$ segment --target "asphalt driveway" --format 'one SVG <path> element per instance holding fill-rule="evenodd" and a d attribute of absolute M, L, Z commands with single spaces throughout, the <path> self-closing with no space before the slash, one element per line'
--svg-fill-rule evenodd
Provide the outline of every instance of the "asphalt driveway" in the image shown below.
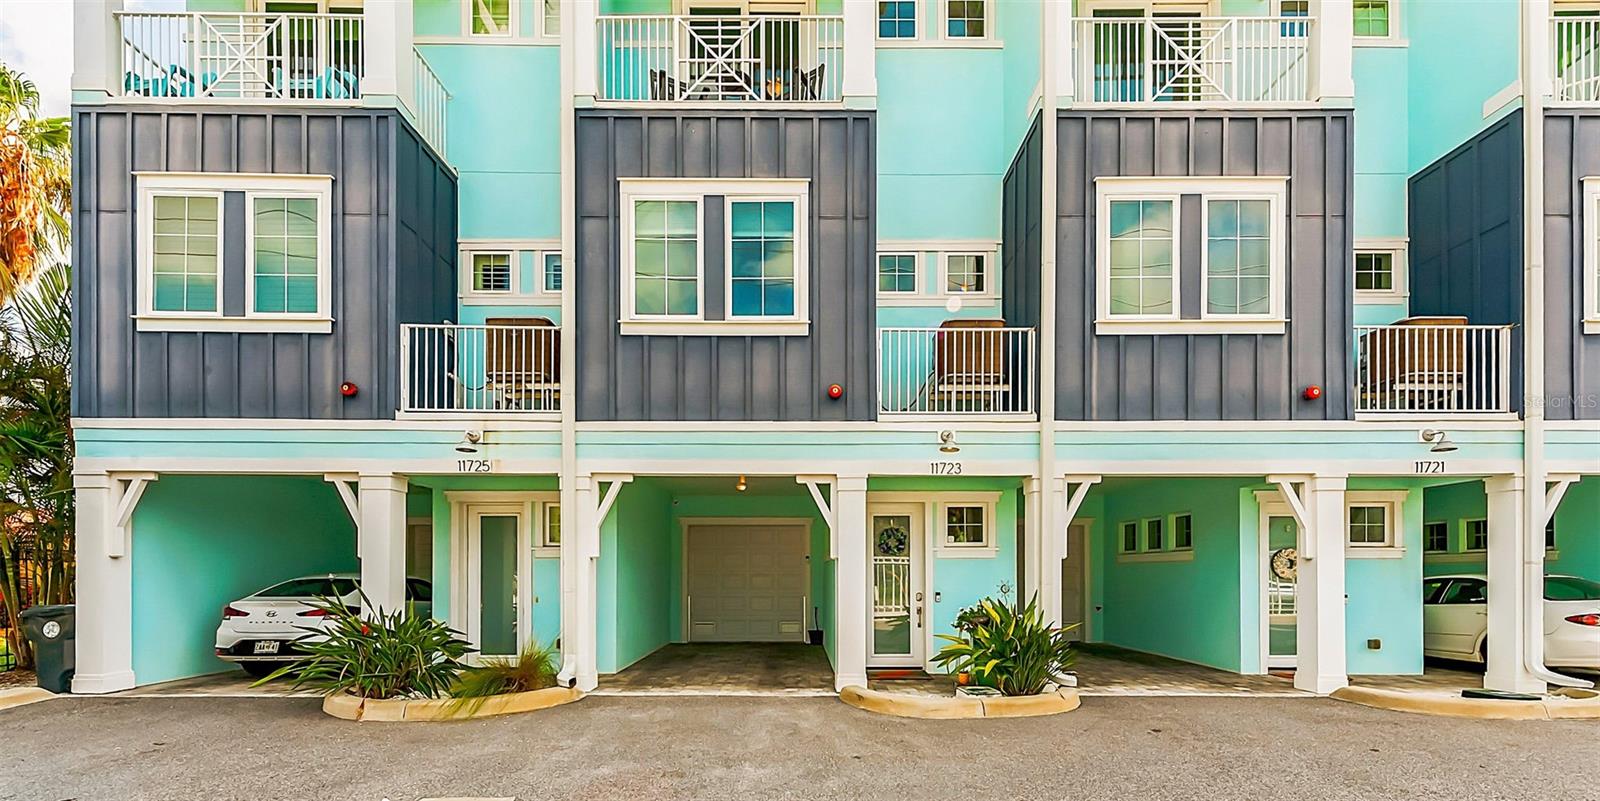
<path fill-rule="evenodd" d="M 411 801 L 431 797 L 726 799 L 790 798 L 1265 799 L 1593 799 L 1600 790 L 1600 722 L 1493 722 L 1420 717 L 1310 698 L 1088 698 L 1077 712 L 1051 718 L 974 721 L 913 721 L 871 715 L 829 698 L 593 698 L 531 715 L 448 724 L 357 724 L 325 717 L 313 698 L 63 698 L 0 712 L 0 798 L 45 801 L 227 799 Z"/>

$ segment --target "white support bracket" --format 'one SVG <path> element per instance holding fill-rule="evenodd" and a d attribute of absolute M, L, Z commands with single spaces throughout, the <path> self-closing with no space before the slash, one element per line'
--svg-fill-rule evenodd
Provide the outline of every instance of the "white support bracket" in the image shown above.
<path fill-rule="evenodd" d="M 595 474 L 593 478 L 596 482 L 607 483 L 607 489 L 597 504 L 594 521 L 594 528 L 599 529 L 611 510 L 623 485 L 632 482 L 635 477 L 631 474 Z M 588 552 L 580 556 L 591 559 L 597 559 L 600 555 L 599 550 L 600 536 L 595 536 L 589 544 Z"/>
<path fill-rule="evenodd" d="M 1559 474 L 1551 473 L 1546 476 L 1548 483 L 1543 511 L 1543 519 L 1540 524 L 1537 535 L 1542 538 L 1544 529 L 1548 527 L 1563 497 L 1572 484 L 1579 480 L 1580 476 L 1576 474 Z"/>
<path fill-rule="evenodd" d="M 361 519 L 359 498 L 357 492 L 351 486 L 359 481 L 359 475 L 354 473 L 328 473 L 324 475 L 325 481 L 332 483 L 338 493 L 354 524 L 359 528 Z"/>
<path fill-rule="evenodd" d="M 1277 486 L 1297 523 L 1304 539 L 1304 546 L 1300 550 L 1297 558 L 1309 560 L 1313 559 L 1316 552 L 1315 545 L 1317 533 L 1308 513 L 1302 496 L 1304 486 L 1309 482 L 1311 476 L 1297 475 L 1267 475 L 1267 481 Z M 1302 489 L 1296 490 L 1295 484 L 1301 485 Z"/>
<path fill-rule="evenodd" d="M 141 473 L 117 473 L 111 474 L 114 490 L 117 494 L 114 524 L 105 541 L 105 555 L 111 558 L 120 558 L 126 555 L 128 550 L 128 533 L 133 513 L 137 505 L 149 483 L 158 479 L 159 474 L 142 471 Z"/>
<path fill-rule="evenodd" d="M 829 529 L 829 560 L 837 559 L 837 537 L 835 532 L 836 522 L 834 508 L 829 501 L 834 495 L 835 480 L 831 475 L 797 475 L 795 479 L 797 483 L 805 485 Z M 825 485 L 829 488 L 828 499 L 824 498 L 818 485 Z"/>
<path fill-rule="evenodd" d="M 1067 475 L 1065 479 L 1067 492 L 1063 493 L 1065 506 L 1062 524 L 1062 560 L 1070 557 L 1070 538 L 1067 534 L 1091 487 L 1103 481 L 1100 475 Z"/>

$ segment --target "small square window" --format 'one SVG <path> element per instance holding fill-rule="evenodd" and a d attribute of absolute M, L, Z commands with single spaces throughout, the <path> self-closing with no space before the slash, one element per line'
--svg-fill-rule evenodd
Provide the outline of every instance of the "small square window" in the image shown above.
<path fill-rule="evenodd" d="M 1309 0 L 1281 0 L 1279 4 L 1279 16 L 1284 17 L 1309 17 Z M 1286 38 L 1302 38 L 1308 35 L 1307 22 L 1279 22 L 1280 35 Z"/>
<path fill-rule="evenodd" d="M 485 293 L 510 293 L 512 289 L 512 257 L 510 253 L 475 253 L 471 255 L 472 273 L 472 288 L 474 292 Z"/>
<path fill-rule="evenodd" d="M 512 32 L 511 20 L 512 16 L 513 0 L 467 0 L 467 7 L 470 18 L 470 34 L 477 36 L 509 36 Z"/>
<path fill-rule="evenodd" d="M 1394 278 L 1394 254 L 1390 252 L 1357 252 L 1355 256 L 1355 287 L 1357 291 L 1380 292 L 1390 292 L 1395 289 Z"/>
<path fill-rule="evenodd" d="M 1384 546 L 1389 544 L 1388 533 L 1388 507 L 1380 505 L 1357 505 L 1349 507 L 1348 542 L 1354 546 Z"/>
<path fill-rule="evenodd" d="M 558 252 L 544 253 L 543 261 L 542 286 L 545 293 L 558 293 L 562 291 L 563 280 L 562 267 L 562 254 Z"/>
<path fill-rule="evenodd" d="M 1189 550 L 1193 548 L 1193 538 L 1192 515 L 1186 513 L 1173 516 L 1172 526 L 1173 549 L 1178 550 Z"/>
<path fill-rule="evenodd" d="M 982 547 L 987 545 L 985 525 L 985 507 L 978 505 L 950 505 L 946 507 L 945 522 L 945 544 L 949 546 L 964 547 Z"/>
<path fill-rule="evenodd" d="M 1165 527 L 1163 518 L 1154 518 L 1144 521 L 1144 551 L 1160 551 L 1165 549 Z"/>
<path fill-rule="evenodd" d="M 560 520 L 560 507 L 557 503 L 545 504 L 545 523 L 542 538 L 544 547 L 559 547 L 561 541 Z"/>
<path fill-rule="evenodd" d="M 917 3 L 913 0 L 891 0 L 878 2 L 878 36 L 882 39 L 916 39 L 916 11 Z"/>
<path fill-rule="evenodd" d="M 1120 539 L 1119 546 L 1121 551 L 1125 553 L 1136 553 L 1139 549 L 1139 528 L 1137 523 L 1131 521 L 1120 524 Z"/>
<path fill-rule="evenodd" d="M 1443 553 L 1449 550 L 1448 524 L 1442 521 L 1424 523 L 1424 548 L 1427 553 Z"/>
<path fill-rule="evenodd" d="M 1464 525 L 1464 539 L 1466 551 L 1485 551 L 1487 547 L 1488 528 L 1486 519 L 1477 519 L 1475 520 L 1465 520 Z"/>
<path fill-rule="evenodd" d="M 952 38 L 986 38 L 986 0 L 946 0 L 947 37 Z"/>
<path fill-rule="evenodd" d="M 985 254 L 946 254 L 946 293 L 951 294 L 982 294 L 988 291 L 988 278 L 986 274 L 987 260 Z"/>
<path fill-rule="evenodd" d="M 897 254 L 878 254 L 878 292 L 886 294 L 909 294 L 917 292 L 917 259 L 914 254 L 901 253 Z"/>
<path fill-rule="evenodd" d="M 1385 38 L 1390 36 L 1391 21 L 1390 16 L 1390 0 L 1354 0 L 1353 6 L 1354 20 L 1354 36 L 1362 38 Z"/>

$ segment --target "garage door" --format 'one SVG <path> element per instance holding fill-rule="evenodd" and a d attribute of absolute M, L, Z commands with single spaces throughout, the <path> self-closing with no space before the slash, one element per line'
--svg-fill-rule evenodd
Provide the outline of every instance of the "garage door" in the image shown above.
<path fill-rule="evenodd" d="M 690 641 L 756 642 L 803 640 L 807 588 L 806 575 L 807 533 L 804 526 L 696 525 L 687 530 L 687 550 L 686 606 L 690 617 Z"/>

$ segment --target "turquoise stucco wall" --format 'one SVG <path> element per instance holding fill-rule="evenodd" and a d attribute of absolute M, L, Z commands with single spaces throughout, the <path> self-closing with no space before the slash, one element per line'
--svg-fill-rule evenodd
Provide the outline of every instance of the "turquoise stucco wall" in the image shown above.
<path fill-rule="evenodd" d="M 1517 79 L 1518 52 L 1514 39 L 1519 28 L 1517 0 L 1471 0 L 1467 2 L 1439 2 L 1435 0 L 1407 0 L 1402 7 L 1402 31 L 1408 40 L 1407 105 L 1409 109 L 1408 168 L 1414 173 L 1477 133 L 1510 109 L 1503 109 L 1486 120 L 1483 114 L 1484 102 Z"/>
<path fill-rule="evenodd" d="M 1347 672 L 1351 674 L 1420 674 L 1423 667 L 1421 645 L 1422 613 L 1420 591 L 1422 560 L 1421 526 L 1423 514 L 1423 492 L 1420 484 L 1399 481 L 1351 478 L 1348 484 L 1348 491 L 1375 490 L 1405 490 L 1409 493 L 1401 508 L 1401 540 L 1403 555 L 1398 558 L 1346 558 L 1346 650 Z M 1368 649 L 1368 639 L 1380 639 L 1381 649 Z"/>
<path fill-rule="evenodd" d="M 625 486 L 601 530 L 601 557 L 598 563 L 597 598 L 599 645 L 596 654 L 600 673 L 617 672 L 674 639 L 668 607 L 672 584 L 666 566 L 671 562 L 668 511 L 671 497 L 647 479 Z"/>
<path fill-rule="evenodd" d="M 1546 555 L 1546 572 L 1581 576 L 1593 580 L 1600 580 L 1600 476 L 1587 476 L 1570 487 L 1555 512 L 1556 548 Z M 1487 518 L 1487 499 L 1481 482 L 1474 481 L 1429 488 L 1426 492 L 1425 520 L 1449 523 L 1450 553 L 1424 555 L 1424 574 L 1431 575 L 1463 572 L 1480 574 L 1487 569 L 1483 552 L 1464 553 L 1464 520 Z"/>
<path fill-rule="evenodd" d="M 1407 235 L 1406 184 L 1411 171 L 1408 166 L 1409 100 L 1407 66 L 1408 47 L 1355 47 L 1353 54 L 1353 74 L 1356 90 L 1355 104 L 1354 179 L 1354 234 L 1358 239 L 1376 237 L 1402 237 Z"/>
<path fill-rule="evenodd" d="M 221 606 L 278 582 L 306 574 L 354 571 L 357 567 L 354 525 L 333 487 L 319 477 L 169 475 L 151 484 L 141 499 L 132 520 L 132 662 L 139 685 L 228 670 L 232 667 L 213 656 Z"/>

